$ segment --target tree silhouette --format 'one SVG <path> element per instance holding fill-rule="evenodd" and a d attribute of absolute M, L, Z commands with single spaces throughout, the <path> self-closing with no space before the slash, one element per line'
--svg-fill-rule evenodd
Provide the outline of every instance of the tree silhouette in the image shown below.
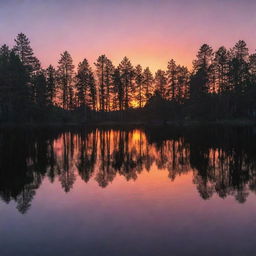
<path fill-rule="evenodd" d="M 30 42 L 26 35 L 22 33 L 20 33 L 15 40 L 15 45 L 13 49 L 15 53 L 19 56 L 21 61 L 24 65 L 27 71 L 30 73 L 40 70 L 41 67 L 40 66 L 39 60 L 35 57 L 32 49 L 30 45 Z"/>
<path fill-rule="evenodd" d="M 243 40 L 238 41 L 232 49 L 228 50 L 223 46 L 215 51 L 208 44 L 204 44 L 200 47 L 193 65 L 191 72 L 187 68 L 176 63 L 174 59 L 170 59 L 165 70 L 157 70 L 154 77 L 148 67 L 144 68 L 140 65 L 133 66 L 128 57 L 124 57 L 119 65 L 115 67 L 111 60 L 104 55 L 99 56 L 95 63 L 95 70 L 90 66 L 86 58 L 81 61 L 76 70 L 71 56 L 66 50 L 61 54 L 57 69 L 50 65 L 44 70 L 41 66 L 39 61 L 35 56 L 29 40 L 25 34 L 20 33 L 15 40 L 15 45 L 12 50 L 6 45 L 2 46 L 0 51 L 0 105 L 0 119 L 5 122 L 9 121 L 16 122 L 23 120 L 24 123 L 29 122 L 65 122 L 69 123 L 88 122 L 122 121 L 150 123 L 153 119 L 159 123 L 177 122 L 186 122 L 190 120 L 213 121 L 224 119 L 245 119 L 255 121 L 256 113 L 256 105 L 254 99 L 256 95 L 256 53 L 249 54 L 249 49 Z M 158 111 L 159 103 L 161 107 L 161 115 Z M 19 107 L 23 105 L 23 112 Z"/>
<path fill-rule="evenodd" d="M 149 68 L 147 67 L 143 72 L 143 86 L 144 92 L 143 90 L 145 101 L 144 99 L 143 105 L 145 105 L 145 104 L 150 98 L 153 94 L 154 89 L 153 88 L 153 76 Z"/>
<path fill-rule="evenodd" d="M 78 69 L 76 77 L 76 86 L 78 101 L 78 105 L 79 107 L 84 106 L 82 107 L 88 106 L 95 110 L 96 106 L 96 92 L 95 83 L 92 70 L 87 60 L 85 58 L 83 61 L 78 64 Z"/>
<path fill-rule="evenodd" d="M 116 68 L 113 75 L 113 82 L 114 86 L 113 90 L 114 94 L 113 101 L 113 107 L 114 109 L 123 110 L 124 94 L 124 90 L 122 82 L 121 73 L 119 68 Z"/>
<path fill-rule="evenodd" d="M 73 103 L 74 92 L 73 85 L 74 67 L 72 58 L 70 54 L 66 51 L 65 52 L 61 54 L 61 57 L 58 63 L 59 64 L 57 72 L 58 76 L 58 79 L 59 87 L 61 91 L 61 97 L 62 107 L 65 109 L 72 109 L 74 101 Z"/>
<path fill-rule="evenodd" d="M 119 64 L 118 68 L 120 72 L 121 82 L 123 89 L 124 95 L 124 99 L 122 105 L 123 105 L 122 109 L 126 110 L 130 107 L 133 96 L 134 89 L 134 85 L 133 81 L 134 77 L 134 72 L 133 67 L 130 61 L 127 57 L 124 57 L 120 64 Z"/>
<path fill-rule="evenodd" d="M 99 109 L 102 111 L 110 111 L 111 104 L 110 106 L 111 99 L 111 95 L 113 90 L 113 80 L 112 82 L 113 77 L 114 67 L 112 63 L 105 55 L 101 55 L 97 60 L 96 64 L 95 62 L 97 77 L 98 77 L 99 91 Z"/>
<path fill-rule="evenodd" d="M 31 104 L 29 90 L 27 84 L 29 78 L 26 71 L 24 66 L 21 62 L 19 57 L 15 53 L 14 51 L 9 49 L 5 44 L 0 49 L 0 98 L 1 120 L 6 121 L 22 120 L 24 116 L 28 111 L 29 105 Z"/>
<path fill-rule="evenodd" d="M 50 66 L 46 69 L 46 78 L 47 96 L 47 104 L 50 105 L 55 103 L 55 99 L 57 91 L 57 76 L 56 71 L 52 65 L 48 65 Z"/>
<path fill-rule="evenodd" d="M 168 62 L 168 64 L 166 73 L 167 79 L 167 99 L 171 100 L 175 100 L 176 96 L 177 84 L 177 67 L 175 61 L 173 59 Z"/>
<path fill-rule="evenodd" d="M 162 96 L 161 97 L 166 99 L 167 97 L 167 80 L 165 71 L 161 70 L 157 70 L 157 72 L 155 74 L 155 90 L 159 92 L 158 93 Z"/>
<path fill-rule="evenodd" d="M 142 107 L 145 99 L 144 90 L 143 92 L 143 87 L 144 77 L 142 73 L 142 69 L 141 65 L 137 65 L 134 72 L 135 74 L 135 89 L 137 92 L 136 96 L 135 94 L 136 100 L 138 101 L 138 105 L 141 109 Z"/>

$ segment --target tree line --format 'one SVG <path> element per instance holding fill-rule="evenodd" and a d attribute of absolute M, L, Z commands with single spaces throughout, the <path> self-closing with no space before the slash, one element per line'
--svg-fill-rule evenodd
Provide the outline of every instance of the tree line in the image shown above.
<path fill-rule="evenodd" d="M 215 51 L 206 43 L 201 46 L 193 63 L 193 67 L 190 72 L 187 67 L 179 65 L 172 59 L 168 62 L 167 70 L 157 70 L 154 75 L 147 66 L 144 70 L 141 65 L 133 66 L 130 60 L 126 57 L 115 67 L 111 60 L 105 55 L 99 56 L 92 68 L 87 59 L 82 59 L 76 70 L 70 52 L 64 51 L 61 55 L 56 68 L 51 65 L 44 70 L 34 53 L 29 40 L 25 34 L 21 33 L 16 37 L 14 47 L 10 48 L 4 44 L 0 49 L 0 120 L 5 121 L 26 120 L 39 120 L 53 113 L 60 116 L 64 113 L 80 111 L 83 115 L 89 111 L 95 113 L 99 112 L 104 113 L 137 109 L 147 111 L 147 107 L 151 105 L 150 112 L 151 116 L 155 109 L 160 109 L 162 118 L 166 120 L 174 118 L 193 119 L 252 117 L 256 115 L 255 111 L 256 53 L 250 54 L 245 41 L 239 40 L 232 49 L 228 49 L 223 46 Z"/>

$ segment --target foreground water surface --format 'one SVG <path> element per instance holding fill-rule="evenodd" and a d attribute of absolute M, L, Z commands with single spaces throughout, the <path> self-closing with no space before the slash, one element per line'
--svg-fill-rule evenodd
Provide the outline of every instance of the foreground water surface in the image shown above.
<path fill-rule="evenodd" d="M 201 127 L 181 129 L 88 129 L 84 128 L 67 130 L 47 129 L 26 130 L 22 129 L 1 130 L 0 135 L 0 256 L 21 255 L 157 255 L 255 255 L 256 232 L 256 130 L 252 128 Z"/>

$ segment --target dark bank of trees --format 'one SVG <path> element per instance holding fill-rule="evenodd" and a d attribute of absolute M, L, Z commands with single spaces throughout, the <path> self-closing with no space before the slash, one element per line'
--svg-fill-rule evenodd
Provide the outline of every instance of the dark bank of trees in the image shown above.
<path fill-rule="evenodd" d="M 153 75 L 148 67 L 144 69 L 139 65 L 134 66 L 126 56 L 116 67 L 106 55 L 100 55 L 92 67 L 85 58 L 75 68 L 71 55 L 66 51 L 61 54 L 56 68 L 51 65 L 44 69 L 34 54 L 28 38 L 22 33 L 16 37 L 14 47 L 10 48 L 6 45 L 1 46 L 0 51 L 0 122 L 59 122 L 102 121 L 106 120 L 119 121 L 139 121 L 162 120 L 166 121 L 177 120 L 194 120 L 241 119 L 254 119 L 256 115 L 255 97 L 256 93 L 256 53 L 250 55 L 245 41 L 238 41 L 232 49 L 221 47 L 215 51 L 207 44 L 201 46 L 193 63 L 193 67 L 190 72 L 186 67 L 178 65 L 173 59 L 169 61 L 166 70 L 159 70 Z"/>

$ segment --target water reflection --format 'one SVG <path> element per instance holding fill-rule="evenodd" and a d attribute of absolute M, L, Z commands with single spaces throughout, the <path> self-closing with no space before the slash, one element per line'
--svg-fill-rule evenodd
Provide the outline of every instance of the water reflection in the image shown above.
<path fill-rule="evenodd" d="M 117 175 L 123 176 L 127 181 L 136 179 L 143 170 L 151 171 L 154 166 L 159 170 L 168 170 L 170 180 L 174 180 L 179 175 L 193 172 L 193 181 L 202 199 L 209 199 L 215 194 L 222 198 L 232 195 L 239 203 L 244 203 L 249 193 L 256 191 L 256 137 L 252 128 L 216 128 L 202 127 L 191 129 L 131 129 L 132 130 L 122 129 L 115 130 L 111 129 L 77 130 L 62 131 L 54 130 L 17 130 L 1 131 L 0 136 L 0 197 L 8 204 L 12 199 L 16 202 L 18 211 L 24 213 L 29 209 L 34 196 L 42 181 L 47 178 L 52 182 L 60 182 L 63 190 L 68 193 L 74 186 L 78 174 L 86 184 L 92 179 L 96 180 L 99 186 L 104 188 L 110 185 Z"/>

